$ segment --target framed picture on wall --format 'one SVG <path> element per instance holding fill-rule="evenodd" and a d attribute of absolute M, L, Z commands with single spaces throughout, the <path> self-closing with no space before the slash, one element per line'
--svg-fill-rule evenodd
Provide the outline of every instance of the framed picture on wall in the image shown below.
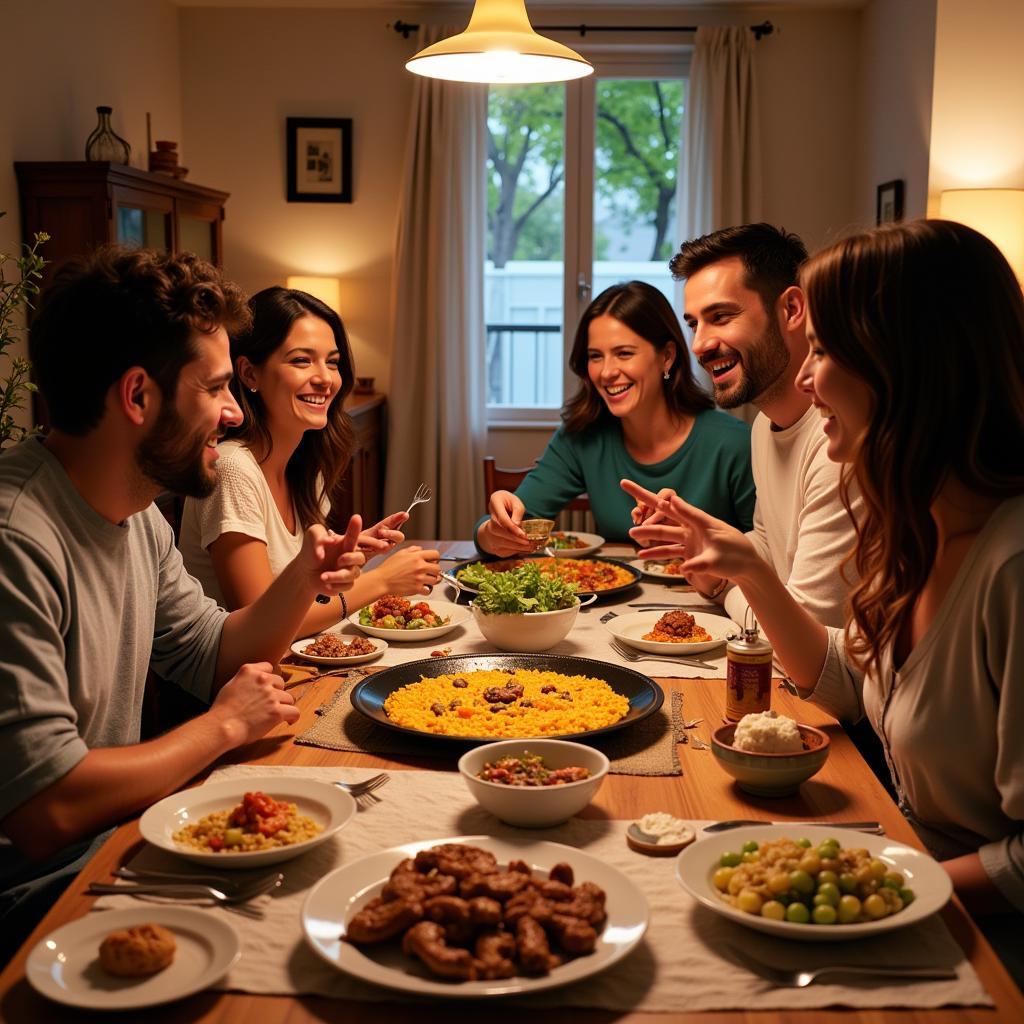
<path fill-rule="evenodd" d="M 896 223 L 902 221 L 904 213 L 904 183 L 902 179 L 897 179 L 878 185 L 876 193 L 876 225 Z"/>
<path fill-rule="evenodd" d="M 287 156 L 287 201 L 292 202 L 325 202 L 352 203 L 352 120 L 348 118 L 297 118 L 286 118 Z"/>

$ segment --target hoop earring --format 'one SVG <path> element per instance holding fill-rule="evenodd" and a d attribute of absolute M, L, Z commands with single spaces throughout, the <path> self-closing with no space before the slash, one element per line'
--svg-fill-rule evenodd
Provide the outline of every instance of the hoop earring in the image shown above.
<path fill-rule="evenodd" d="M 250 387 L 249 391 L 256 394 L 258 389 L 255 387 Z"/>

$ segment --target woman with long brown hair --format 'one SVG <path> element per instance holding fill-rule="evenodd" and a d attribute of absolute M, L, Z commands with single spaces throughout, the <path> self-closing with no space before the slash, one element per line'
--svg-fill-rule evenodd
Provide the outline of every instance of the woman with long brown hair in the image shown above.
<path fill-rule="evenodd" d="M 252 327 L 230 340 L 235 376 L 231 387 L 245 418 L 218 447 L 218 486 L 209 498 L 185 501 L 180 544 L 186 567 L 203 585 L 206 592 L 229 610 L 247 605 L 262 593 L 298 549 L 305 527 L 326 521 L 330 499 L 350 460 L 356 439 L 342 403 L 354 384 L 351 352 L 344 326 L 336 312 L 309 293 L 272 286 L 251 298 Z M 364 573 L 342 600 L 312 605 L 296 635 L 307 636 L 339 621 L 351 605 L 353 610 L 389 594 L 425 594 L 439 578 L 438 552 L 413 546 L 395 552 L 378 568 Z M 397 529 L 409 517 L 400 511 L 360 535 L 361 546 L 369 554 L 386 550 L 405 538 Z"/>
<path fill-rule="evenodd" d="M 846 630 L 825 629 L 804 612 L 740 534 L 675 497 L 657 506 L 678 525 L 636 528 L 639 538 L 675 542 L 649 552 L 653 558 L 685 551 L 684 570 L 710 571 L 738 582 L 787 672 L 802 694 L 846 720 L 866 715 L 882 742 L 902 808 L 932 852 L 942 860 L 963 902 L 975 913 L 1000 915 L 984 926 L 1004 954 L 1012 949 L 1000 939 L 1015 936 L 1010 966 L 1021 975 L 1019 934 L 1024 903 L 1024 452 L 1024 297 L 1009 265 L 990 240 L 962 224 L 920 221 L 849 238 L 812 257 L 801 272 L 809 308 L 809 353 L 797 379 L 821 412 L 830 459 L 845 463 L 844 501 L 854 486 L 864 500 L 849 561 L 860 579 L 852 588 Z"/>
<path fill-rule="evenodd" d="M 533 549 L 519 525 L 526 514 L 551 519 L 579 494 L 587 492 L 598 531 L 609 540 L 624 540 L 632 523 L 633 503 L 620 491 L 617 480 L 629 475 L 654 491 L 671 486 L 743 530 L 751 528 L 755 493 L 750 466 L 750 426 L 713 408 L 713 402 L 695 381 L 682 331 L 671 304 L 659 290 L 644 282 L 633 281 L 608 287 L 587 307 L 577 329 L 568 365 L 579 379 L 579 389 L 562 410 L 563 425 L 515 493 L 499 490 L 490 497 L 490 516 L 478 526 L 477 543 L 483 551 L 505 556 Z"/>

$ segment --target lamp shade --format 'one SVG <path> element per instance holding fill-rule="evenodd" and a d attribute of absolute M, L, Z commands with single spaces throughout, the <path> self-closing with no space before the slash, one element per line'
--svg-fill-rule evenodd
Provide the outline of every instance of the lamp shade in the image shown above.
<path fill-rule="evenodd" d="M 593 66 L 584 58 L 567 46 L 537 34 L 530 24 L 524 0 L 477 0 L 466 31 L 425 47 L 405 64 L 406 69 L 422 76 L 455 81 L 500 84 L 520 84 L 562 81 L 584 77 L 593 72 Z"/>
<path fill-rule="evenodd" d="M 319 299 L 336 312 L 340 312 L 340 280 L 335 277 L 289 276 L 286 281 L 286 288 L 303 291 Z"/>
<path fill-rule="evenodd" d="M 1024 285 L 1024 189 L 964 189 L 948 190 L 941 193 L 939 211 L 942 218 L 959 222 L 973 228 L 988 237 L 1003 253 L 1018 279 Z"/>

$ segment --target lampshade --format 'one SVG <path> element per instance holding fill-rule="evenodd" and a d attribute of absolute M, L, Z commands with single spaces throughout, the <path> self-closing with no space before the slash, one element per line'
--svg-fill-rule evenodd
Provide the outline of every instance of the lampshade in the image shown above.
<path fill-rule="evenodd" d="M 593 72 L 593 66 L 569 47 L 539 35 L 533 30 L 526 11 L 525 0 L 476 0 L 468 27 L 464 32 L 432 44 L 419 52 L 406 63 L 406 69 L 422 76 L 454 81 L 501 84 L 518 84 L 562 81 L 584 77 Z"/>
<path fill-rule="evenodd" d="M 942 218 L 959 222 L 973 228 L 986 236 L 999 248 L 1010 264 L 1019 281 L 1024 285 L 1024 190 L 1020 189 L 958 189 L 941 192 L 939 211 Z"/>
<path fill-rule="evenodd" d="M 340 280 L 334 277 L 290 276 L 286 280 L 286 288 L 304 291 L 319 299 L 336 312 L 340 312 Z"/>

